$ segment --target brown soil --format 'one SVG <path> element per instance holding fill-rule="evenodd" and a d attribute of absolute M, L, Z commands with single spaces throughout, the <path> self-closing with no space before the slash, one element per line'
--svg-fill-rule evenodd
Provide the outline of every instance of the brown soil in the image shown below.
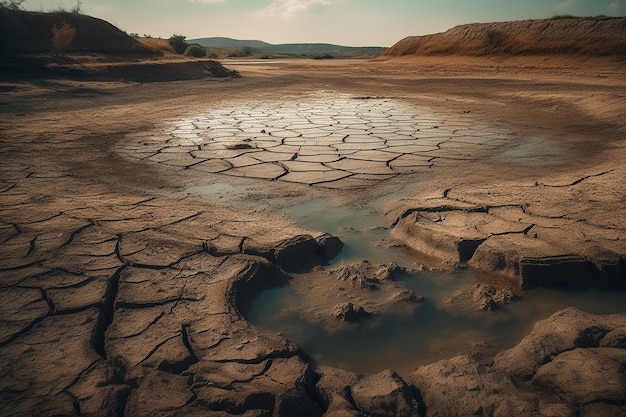
<path fill-rule="evenodd" d="M 410 36 L 401 40 L 386 51 L 382 56 L 427 55 L 469 55 L 473 56 L 492 55 L 542 55 L 546 54 L 592 56 L 619 56 L 623 58 L 626 54 L 626 34 L 624 30 L 626 18 L 622 17 L 612 18 L 606 17 L 586 18 L 564 17 L 552 19 L 460 25 L 441 33 L 422 36 Z"/>
<path fill-rule="evenodd" d="M 217 62 L 205 59 L 195 59 L 173 53 L 166 41 L 157 39 L 140 41 L 131 37 L 106 21 L 81 14 L 63 12 L 49 13 L 29 12 L 0 8 L 0 68 L 4 79 L 19 80 L 38 78 L 46 79 L 71 77 L 75 79 L 90 80 L 145 82 L 169 81 L 215 77 L 228 77 L 237 75 Z M 60 27 L 64 21 L 77 31 L 68 48 L 60 54 L 55 51 L 52 41 L 52 26 Z"/>
<path fill-rule="evenodd" d="M 329 242 L 318 232 L 301 229 L 271 207 L 324 194 L 341 201 L 365 201 L 413 181 L 417 186 L 403 206 L 415 207 L 431 198 L 479 191 L 473 198 L 492 198 L 481 187 L 512 189 L 525 183 L 569 184 L 590 174 L 622 169 L 626 78 L 622 66 L 609 59 L 518 58 L 501 60 L 456 57 L 451 59 L 403 59 L 381 62 L 359 60 L 267 62 L 261 65 L 227 64 L 242 73 L 242 78 L 207 79 L 160 83 L 99 82 L 59 80 L 2 82 L 1 124 L 2 132 L 2 250 L 1 283 L 7 296 L 3 303 L 2 368 L 10 370 L 2 376 L 4 414 L 72 414 L 75 410 L 124 409 L 131 415 L 219 410 L 217 415 L 255 409 L 274 410 L 277 415 L 301 414 L 295 402 L 316 416 L 329 405 L 315 402 L 310 392 L 316 386 L 306 359 L 292 344 L 250 326 L 238 313 L 258 290 L 286 280 L 268 260 L 289 268 L 294 258 L 310 262 Z M 119 155 L 118 147 L 151 131 L 157 139 L 177 120 L 209 110 L 253 102 L 284 103 L 321 90 L 356 96 L 386 96 L 440 111 L 471 115 L 478 121 L 505 126 L 518 135 L 513 147 L 534 135 L 551 138 L 565 149 L 560 163 L 530 166 L 500 159 L 498 152 L 486 160 L 448 164 L 425 174 L 408 174 L 369 188 L 339 191 L 284 182 L 228 178 L 244 184 L 268 205 L 253 208 L 232 203 L 208 202 L 179 193 L 180 186 L 226 180 L 219 174 L 202 173 L 147 161 L 133 161 Z M 610 219 L 623 226 L 623 186 L 607 177 L 594 185 L 590 200 L 615 201 Z M 569 201 L 548 192 L 539 207 L 568 210 Z M 396 374 L 374 377 L 384 388 L 391 380 L 404 397 L 408 391 Z M 376 410 L 365 391 L 356 404 L 363 410 Z M 321 369 L 324 379 L 317 388 L 324 391 L 329 377 L 339 370 Z M 50 363 L 45 352 L 59 352 Z M 415 399 L 406 406 L 416 412 Z"/>

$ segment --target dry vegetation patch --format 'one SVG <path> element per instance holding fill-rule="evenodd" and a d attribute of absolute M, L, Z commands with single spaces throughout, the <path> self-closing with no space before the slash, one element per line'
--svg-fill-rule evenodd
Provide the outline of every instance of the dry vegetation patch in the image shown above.
<path fill-rule="evenodd" d="M 147 37 L 135 38 L 143 45 L 161 52 L 174 54 L 175 52 L 166 39 Z"/>

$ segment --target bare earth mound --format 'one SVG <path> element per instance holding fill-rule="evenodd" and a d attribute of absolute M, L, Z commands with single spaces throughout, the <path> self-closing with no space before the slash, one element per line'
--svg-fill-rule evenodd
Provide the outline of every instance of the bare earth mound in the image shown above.
<path fill-rule="evenodd" d="M 23 79 L 31 77 L 71 76 L 77 78 L 96 80 L 123 80 L 137 82 L 166 81 L 215 77 L 237 76 L 236 72 L 230 71 L 216 61 L 194 59 L 172 54 L 164 55 L 162 51 L 146 46 L 109 23 L 100 19 L 75 13 L 58 12 L 54 13 L 44 13 L 10 10 L 2 8 L 0 12 L 0 69 L 6 79 Z M 62 57 L 55 55 L 52 40 L 52 29 L 55 24 L 59 28 L 63 22 L 67 22 L 71 27 L 76 29 L 76 35 Z"/>
<path fill-rule="evenodd" d="M 411 55 L 447 55 L 454 54 L 479 56 L 496 54 L 519 55 L 542 55 L 555 54 L 601 56 L 613 55 L 626 56 L 626 18 L 571 18 L 554 19 L 460 25 L 442 33 L 423 36 L 410 36 L 401 40 L 385 52 L 383 56 L 389 57 Z"/>

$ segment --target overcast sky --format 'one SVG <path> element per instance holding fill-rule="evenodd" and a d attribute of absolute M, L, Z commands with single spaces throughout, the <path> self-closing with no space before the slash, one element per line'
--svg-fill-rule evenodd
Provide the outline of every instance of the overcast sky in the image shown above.
<path fill-rule="evenodd" d="M 255 39 L 273 43 L 291 43 L 320 42 L 354 46 L 390 46 L 406 36 L 441 32 L 456 25 L 467 23 L 547 18 L 556 15 L 597 16 L 626 16 L 626 0 L 81 0 L 83 13 L 103 19 L 130 33 L 147 34 L 156 37 L 168 37 L 173 34 L 181 34 L 190 38 L 221 36 L 242 39 Z M 61 8 L 70 9 L 76 6 L 76 0 L 27 0 L 22 6 L 27 9 L 48 11 Z"/>

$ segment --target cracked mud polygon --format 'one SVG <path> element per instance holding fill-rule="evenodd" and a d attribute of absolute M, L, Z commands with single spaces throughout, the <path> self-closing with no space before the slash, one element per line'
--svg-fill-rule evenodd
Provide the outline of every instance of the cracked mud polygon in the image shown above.
<path fill-rule="evenodd" d="M 469 115 L 435 114 L 425 108 L 415 108 L 399 100 L 381 97 L 354 97 L 326 92 L 320 92 L 309 97 L 281 102 L 259 103 L 219 109 L 177 122 L 171 131 L 139 137 L 124 145 L 122 152 L 134 158 L 203 172 L 269 180 L 274 180 L 345 189 L 369 186 L 404 173 L 426 172 L 436 164 L 475 159 L 506 142 L 508 133 L 473 120 Z"/>

